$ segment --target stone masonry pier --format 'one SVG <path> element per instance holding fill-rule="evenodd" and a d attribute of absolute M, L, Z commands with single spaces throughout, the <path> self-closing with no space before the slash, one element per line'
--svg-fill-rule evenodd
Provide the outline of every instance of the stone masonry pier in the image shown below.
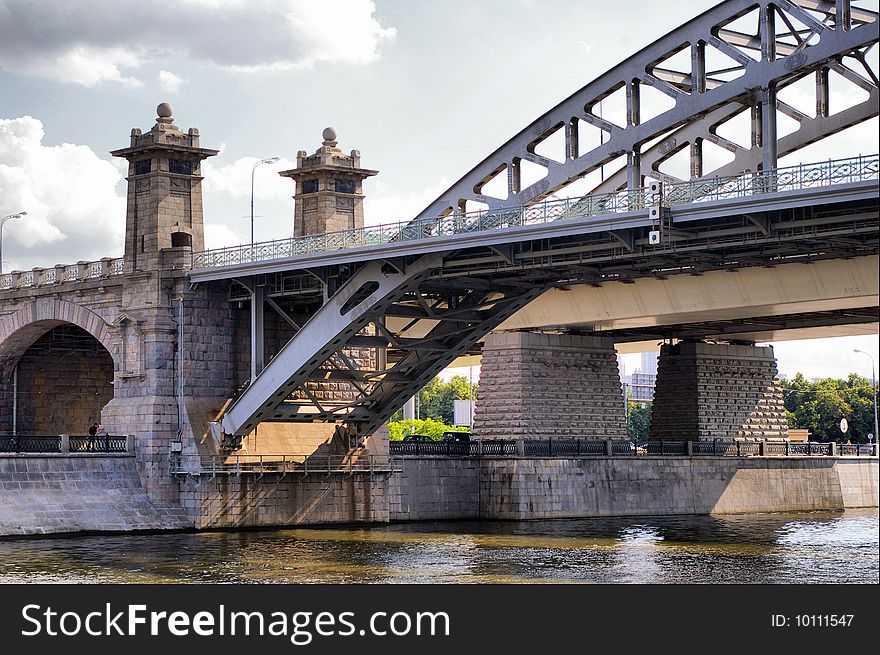
<path fill-rule="evenodd" d="M 753 345 L 732 345 L 695 342 L 682 342 L 674 345 L 663 345 L 659 356 L 650 435 L 650 440 L 671 439 L 702 440 L 739 438 L 754 439 L 783 438 L 788 435 L 781 389 L 776 378 L 777 370 L 772 347 L 757 347 Z"/>
<path fill-rule="evenodd" d="M 610 339 L 601 337 L 523 332 L 507 332 L 487 334 L 482 353 L 482 364 L 473 435 L 478 439 L 528 439 L 569 438 L 626 439 L 626 418 L 614 345 Z"/>

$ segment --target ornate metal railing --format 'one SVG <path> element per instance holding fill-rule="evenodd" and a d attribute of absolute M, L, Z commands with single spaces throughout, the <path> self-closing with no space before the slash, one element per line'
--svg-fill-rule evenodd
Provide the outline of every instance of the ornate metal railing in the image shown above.
<path fill-rule="evenodd" d="M 394 470 L 391 457 L 379 455 L 348 455 L 256 454 L 205 455 L 171 453 L 171 472 L 175 475 L 202 476 L 237 475 L 294 474 L 304 476 L 310 475 L 357 474 L 374 474 L 389 473 Z"/>
<path fill-rule="evenodd" d="M 80 262 L 69 265 L 57 265 L 51 268 L 35 268 L 30 271 L 14 271 L 0 276 L 0 291 L 24 288 L 40 287 L 105 278 L 122 275 L 125 270 L 124 260 L 120 258 L 104 258 L 94 262 Z"/>
<path fill-rule="evenodd" d="M 466 233 L 475 233 L 548 223 L 565 219 L 601 216 L 643 210 L 650 206 L 660 205 L 670 207 L 841 184 L 880 178 L 880 156 L 871 155 L 774 169 L 769 171 L 708 179 L 663 186 L 660 193 L 653 193 L 647 188 L 543 202 L 525 206 L 447 215 L 423 220 L 385 224 L 344 231 L 214 249 L 193 254 L 193 268 L 206 268 L 262 261 L 380 245 L 395 242 L 408 242 Z"/>
<path fill-rule="evenodd" d="M 629 440 L 563 439 L 527 439 L 522 441 L 512 440 L 476 440 L 468 442 L 435 442 L 429 441 L 415 442 L 393 441 L 389 445 L 391 455 L 405 456 L 488 457 L 513 456 L 540 457 L 579 457 L 602 456 L 684 456 L 744 457 L 749 456 L 876 456 L 876 444 L 841 444 L 781 441 L 777 440 L 749 441 L 716 439 L 699 441 L 671 440 L 649 441 L 646 446 L 635 447 Z"/>
<path fill-rule="evenodd" d="M 105 435 L 97 435 L 93 437 L 89 436 L 69 436 L 69 446 L 70 452 L 127 452 L 127 436 Z"/>
<path fill-rule="evenodd" d="M 4 435 L 0 437 L 0 453 L 18 453 L 33 454 L 56 453 L 60 454 L 93 452 L 98 453 L 126 453 L 129 449 L 129 437 L 122 435 L 71 436 L 64 435 L 52 436 L 33 435 L 23 436 Z"/>
<path fill-rule="evenodd" d="M 523 454 L 535 456 L 567 456 L 600 455 L 606 455 L 606 441 L 591 441 L 578 439 L 572 440 L 558 439 L 560 440 L 551 440 L 523 441 Z"/>
<path fill-rule="evenodd" d="M 0 453 L 61 453 L 62 439 L 60 436 L 0 436 Z"/>

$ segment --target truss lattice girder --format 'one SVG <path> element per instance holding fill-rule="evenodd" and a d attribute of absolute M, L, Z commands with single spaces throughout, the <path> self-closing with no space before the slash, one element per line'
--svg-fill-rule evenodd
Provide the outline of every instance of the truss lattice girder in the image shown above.
<path fill-rule="evenodd" d="M 696 179 L 730 176 L 745 172 L 758 170 L 762 157 L 761 147 L 746 148 L 714 134 L 714 127 L 749 107 L 736 103 L 718 108 L 702 118 L 686 124 L 646 150 L 641 154 L 643 175 L 670 183 L 684 181 L 660 171 L 659 166 L 673 154 L 699 138 L 718 145 L 734 154 L 734 160 Z M 874 88 L 867 100 L 830 116 L 806 117 L 799 121 L 800 125 L 797 130 L 780 138 L 778 142 L 778 153 L 780 157 L 790 154 L 810 144 L 877 116 L 880 103 L 880 93 Z M 625 188 L 628 173 L 624 167 L 609 175 L 591 193 L 605 193 Z"/>
<path fill-rule="evenodd" d="M 394 335 L 389 334 L 389 341 L 405 353 L 386 373 L 377 372 L 377 382 L 368 392 L 354 401 L 327 405 L 323 408 L 333 416 L 328 419 L 345 422 L 352 434 L 365 436 L 375 432 L 404 402 L 486 334 L 546 290 L 550 283 L 542 285 L 523 286 L 519 292 L 510 293 L 487 309 L 471 314 L 465 324 L 457 318 L 454 322 L 438 317 L 430 319 L 432 326 L 414 349 L 398 341 Z M 276 407 L 270 420 L 294 422 L 312 422 L 318 414 L 308 401 L 284 403 Z M 478 307 L 489 293 L 473 292 L 471 302 Z M 342 379 L 346 376 L 330 375 L 331 378 Z"/>
<path fill-rule="evenodd" d="M 400 264 L 393 268 L 388 262 L 374 261 L 366 264 L 331 298 L 318 310 L 257 376 L 240 396 L 225 411 L 214 429 L 228 435 L 243 435 L 252 431 L 258 422 L 268 419 L 293 391 L 300 386 L 334 353 L 345 347 L 345 342 L 368 324 L 375 315 L 417 286 L 419 280 L 440 264 L 441 255 L 426 255 L 407 265 Z M 369 290 L 367 297 L 356 303 L 356 294 L 365 289 Z M 355 303 L 353 307 L 348 307 L 350 301 Z"/>
<path fill-rule="evenodd" d="M 767 57 L 755 61 L 715 35 L 719 27 L 759 7 L 762 12 L 779 3 L 768 0 L 728 0 L 681 26 L 612 69 L 540 117 L 469 172 L 421 212 L 415 219 L 423 219 L 458 210 L 466 200 L 487 204 L 490 210 L 532 203 L 624 154 L 637 153 L 642 144 L 730 103 L 754 104 L 762 90 L 773 89 L 792 77 L 819 69 L 845 55 L 878 41 L 878 20 L 848 29 L 817 22 L 801 10 L 817 4 L 810 0 L 782 3 L 782 8 L 800 10 L 799 19 L 821 31 L 821 40 L 786 58 L 784 47 L 771 62 Z M 701 42 L 715 46 L 744 66 L 744 73 L 739 77 L 701 93 L 686 93 L 649 73 L 650 67 L 681 49 L 682 44 Z M 676 100 L 673 108 L 642 123 L 619 127 L 587 111 L 612 91 L 634 80 L 656 88 Z M 574 138 L 570 127 L 573 119 L 584 121 L 606 131 L 609 137 L 605 143 L 574 158 L 570 156 L 562 163 L 540 156 L 531 151 L 535 144 L 559 126 L 565 126 L 566 153 L 571 153 Z M 532 161 L 549 170 L 544 178 L 523 189 L 509 193 L 505 200 L 477 193 L 477 189 L 506 166 L 509 172 L 517 160 Z M 877 18 L 869 14 L 866 19 Z"/>

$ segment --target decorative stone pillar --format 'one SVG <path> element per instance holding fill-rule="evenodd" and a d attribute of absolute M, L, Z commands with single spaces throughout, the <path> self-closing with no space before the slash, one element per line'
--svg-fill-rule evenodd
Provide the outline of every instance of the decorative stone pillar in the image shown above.
<path fill-rule="evenodd" d="M 479 439 L 538 439 L 559 438 L 626 439 L 626 421 L 621 384 L 613 342 L 603 337 L 522 332 L 488 334 L 484 345 L 474 424 L 474 438 Z"/>
<path fill-rule="evenodd" d="M 329 127 L 323 131 L 323 145 L 311 156 L 305 151 L 297 152 L 297 168 L 279 172 L 280 176 L 292 179 L 296 185 L 293 233 L 295 237 L 363 228 L 364 222 L 362 181 L 368 177 L 376 175 L 378 171 L 360 168 L 361 152 L 353 149 L 349 156 L 337 147 L 337 134 L 333 128 Z"/>
<path fill-rule="evenodd" d="M 772 347 L 757 347 L 753 345 L 713 344 L 698 342 L 683 342 L 662 347 L 658 364 L 658 374 L 654 397 L 650 440 L 675 439 L 700 440 L 746 438 L 783 438 L 788 434 L 781 389 L 776 379 L 777 369 Z"/>

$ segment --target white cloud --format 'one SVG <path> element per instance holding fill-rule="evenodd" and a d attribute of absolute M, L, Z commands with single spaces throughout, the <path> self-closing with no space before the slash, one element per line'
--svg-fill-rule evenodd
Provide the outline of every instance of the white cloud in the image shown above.
<path fill-rule="evenodd" d="M 395 29 L 383 27 L 374 16 L 375 6 L 371 0 L 262 0 L 258 3 L 235 0 L 179 0 L 170 11 L 157 11 L 153 5 L 135 0 L 92 0 L 88 3 L 35 3 L 30 0 L 0 0 L 0 66 L 10 71 L 89 86 L 110 82 L 137 87 L 144 83 L 125 72 L 171 56 L 186 57 L 195 62 L 228 69 L 248 71 L 305 68 L 324 61 L 363 64 L 376 60 L 380 44 L 395 37 Z"/>
<path fill-rule="evenodd" d="M 243 235 L 239 234 L 231 229 L 226 225 L 210 223 L 205 223 L 205 245 L 206 249 L 213 249 L 242 244 L 246 241 Z"/>
<path fill-rule="evenodd" d="M 375 191 L 367 195 L 364 202 L 365 210 L 365 224 L 373 225 L 411 220 L 450 187 L 450 182 L 444 177 L 430 187 L 421 190 L 391 193 L 381 179 L 377 179 Z"/>
<path fill-rule="evenodd" d="M 158 75 L 159 84 L 161 89 L 162 90 L 169 93 L 177 93 L 182 85 L 186 80 L 181 76 L 169 71 L 161 70 Z"/>
<path fill-rule="evenodd" d="M 876 366 L 878 359 L 877 335 L 818 339 L 803 341 L 792 341 L 776 342 L 772 344 L 776 355 L 779 373 L 793 377 L 799 372 L 809 379 L 813 377 L 829 377 L 844 378 L 851 372 L 856 372 L 865 377 L 871 378 L 871 363 L 865 355 L 854 353 L 854 349 L 866 351 L 872 354 Z"/>
<path fill-rule="evenodd" d="M 116 194 L 115 186 L 124 177 L 116 166 L 98 156 L 87 146 L 68 144 L 56 146 L 43 145 L 43 125 L 38 119 L 27 116 L 13 119 L 0 119 L 0 209 L 3 215 L 24 210 L 28 216 L 8 222 L 4 230 L 4 270 L 23 269 L 122 255 L 125 223 L 125 198 Z"/>
<path fill-rule="evenodd" d="M 293 194 L 294 186 L 292 181 L 279 176 L 277 172 L 295 167 L 295 162 L 284 159 L 272 163 L 262 164 L 254 168 L 257 158 L 253 157 L 243 157 L 229 164 L 217 165 L 217 160 L 209 160 L 203 163 L 202 170 L 205 178 L 203 184 L 206 193 L 221 193 L 237 198 L 249 198 L 251 191 L 251 177 L 253 172 L 254 186 L 254 199 L 288 201 Z M 222 159 L 222 152 L 217 159 Z"/>

